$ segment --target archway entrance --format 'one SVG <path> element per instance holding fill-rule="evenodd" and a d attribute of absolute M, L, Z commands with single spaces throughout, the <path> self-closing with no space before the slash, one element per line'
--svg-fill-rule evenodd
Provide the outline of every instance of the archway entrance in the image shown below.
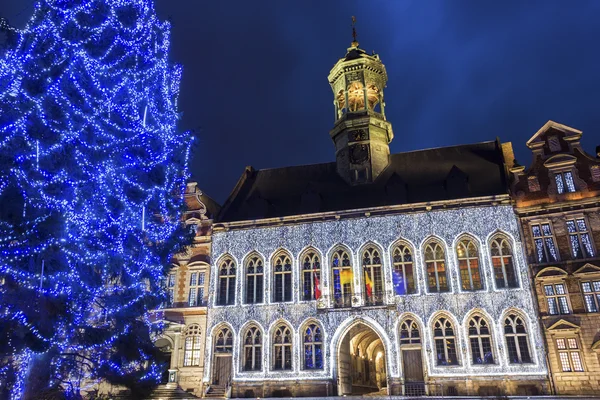
<path fill-rule="evenodd" d="M 171 342 L 167 339 L 163 337 L 158 339 L 155 343 L 155 345 L 160 351 L 158 354 L 157 360 L 163 367 L 163 372 L 161 378 L 161 384 L 165 384 L 169 383 L 169 369 L 171 368 L 172 346 Z"/>
<path fill-rule="evenodd" d="M 359 323 L 348 330 L 340 341 L 337 352 L 338 384 L 338 395 L 358 395 L 376 392 L 387 394 L 387 373 L 385 347 L 379 335 L 371 328 L 363 323 Z"/>

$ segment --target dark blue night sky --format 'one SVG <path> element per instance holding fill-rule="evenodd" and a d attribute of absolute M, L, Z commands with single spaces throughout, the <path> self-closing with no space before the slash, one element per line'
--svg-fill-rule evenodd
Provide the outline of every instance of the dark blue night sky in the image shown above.
<path fill-rule="evenodd" d="M 333 98 L 326 76 L 337 59 L 343 56 L 351 41 L 351 15 L 357 16 L 358 39 L 363 49 L 378 52 L 387 68 L 389 80 L 385 94 L 387 118 L 392 122 L 395 135 L 390 151 L 397 152 L 491 140 L 512 141 L 520 164 L 530 163 L 530 153 L 524 144 L 549 118 L 584 131 L 583 146 L 592 154 L 600 138 L 600 1 L 482 1 L 478 0 L 312 1 L 269 0 L 241 1 L 157 0 L 158 15 L 172 21 L 172 58 L 185 66 L 180 104 L 183 115 L 180 129 L 197 129 L 199 140 L 191 170 L 202 189 L 221 203 L 226 199 L 246 165 L 267 168 L 334 161 L 334 148 L 328 133 L 333 124 Z M 16 26 L 23 26 L 31 13 L 32 0 L 3 0 L 0 4 L 0 14 Z"/>

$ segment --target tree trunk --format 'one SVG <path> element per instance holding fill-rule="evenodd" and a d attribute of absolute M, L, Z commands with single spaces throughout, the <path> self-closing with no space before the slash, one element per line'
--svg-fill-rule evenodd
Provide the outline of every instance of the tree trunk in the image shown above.
<path fill-rule="evenodd" d="M 23 400 L 33 400 L 42 398 L 43 394 L 49 392 L 49 387 L 48 387 L 51 377 L 51 369 L 50 364 L 53 352 L 48 352 L 41 354 L 33 354 L 28 366 L 25 366 L 28 370 L 24 379 L 24 387 Z"/>

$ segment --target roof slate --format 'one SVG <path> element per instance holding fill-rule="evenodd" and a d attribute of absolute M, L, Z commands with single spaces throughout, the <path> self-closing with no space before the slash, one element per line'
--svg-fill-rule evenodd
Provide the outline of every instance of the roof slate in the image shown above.
<path fill-rule="evenodd" d="M 502 150 L 498 141 L 438 148 L 394 154 L 390 155 L 390 164 L 374 183 L 354 186 L 347 183 L 337 174 L 335 162 L 259 170 L 247 169 L 234 191 L 223 207 L 217 219 L 218 222 L 229 222 L 324 212 L 349 210 L 391 205 L 405 204 L 504 194 L 508 193 Z"/>

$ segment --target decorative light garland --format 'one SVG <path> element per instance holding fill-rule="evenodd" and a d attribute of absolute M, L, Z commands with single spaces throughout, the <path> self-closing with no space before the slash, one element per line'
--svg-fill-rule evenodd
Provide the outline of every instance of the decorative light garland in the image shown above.
<path fill-rule="evenodd" d="M 181 68 L 169 63 L 170 25 L 157 19 L 152 0 L 101 0 L 77 1 L 39 0 L 27 26 L 20 33 L 15 47 L 7 49 L 0 61 L 0 199 L 7 210 L 0 219 L 0 289 L 0 323 L 11 323 L 16 336 L 25 331 L 30 339 L 8 336 L 12 365 L 18 372 L 10 392 L 13 400 L 22 397 L 28 366 L 41 354 L 51 354 L 52 375 L 72 384 L 76 392 L 85 389 L 79 386 L 108 375 L 124 377 L 135 372 L 139 381 L 158 381 L 162 370 L 141 347 L 138 356 L 120 363 L 111 359 L 115 346 L 142 325 L 152 337 L 163 327 L 151 322 L 146 315 L 166 299 L 161 282 L 177 241 L 184 240 L 179 223 L 192 136 L 176 131 L 177 109 Z M 92 369 L 75 371 L 72 363 L 81 356 L 93 364 Z M 60 311 L 39 315 L 43 304 L 59 306 Z M 0 365 L 0 377 L 10 373 L 11 365 Z M 18 214 L 10 211 L 20 206 Z M 70 358 L 61 354 L 78 355 Z"/>
<path fill-rule="evenodd" d="M 517 220 L 511 206 L 482 206 L 379 217 L 366 217 L 335 221 L 307 223 L 286 226 L 244 229 L 215 232 L 212 239 L 213 263 L 210 278 L 204 382 L 210 382 L 214 339 L 219 328 L 226 323 L 234 333 L 232 377 L 234 381 L 292 380 L 304 379 L 333 379 L 337 373 L 335 345 L 357 319 L 377 332 L 384 343 L 388 374 L 393 378 L 402 378 L 399 324 L 408 314 L 417 321 L 422 332 L 424 360 L 429 377 L 444 377 L 468 375 L 473 377 L 519 375 L 540 379 L 546 374 L 542 337 L 537 320 L 529 317 L 536 314 L 532 297 L 527 265 L 521 245 Z M 355 293 L 362 301 L 363 295 L 360 251 L 368 244 L 375 245 L 382 253 L 384 286 L 387 290 L 385 304 L 394 305 L 394 309 L 363 307 L 358 315 L 355 311 L 332 309 L 330 300 L 323 311 L 317 312 L 317 302 L 300 301 L 300 256 L 309 246 L 324 256 L 321 261 L 323 294 L 330 292 L 331 255 L 338 246 L 343 246 L 351 252 Z M 484 315 L 492 328 L 496 364 L 475 366 L 470 364 L 468 336 L 468 317 L 478 312 Z M 503 331 L 504 316 L 512 310 L 519 313 L 527 323 L 532 364 L 509 364 Z M 484 290 L 471 292 L 462 290 L 455 249 L 458 239 L 467 234 L 476 240 Z M 455 330 L 457 352 L 461 361 L 458 367 L 436 366 L 432 355 L 435 351 L 431 326 L 435 317 L 442 312 L 452 318 Z M 489 248 L 491 240 L 497 234 L 503 234 L 511 244 L 519 288 L 501 289 L 495 287 Z M 393 295 L 391 252 L 399 239 L 412 246 L 417 293 L 401 296 Z M 451 291 L 447 293 L 428 293 L 424 261 L 421 250 L 426 242 L 433 238 L 443 243 L 446 257 L 446 270 Z M 293 302 L 272 304 L 270 294 L 272 283 L 272 257 L 282 249 L 291 253 L 293 261 Z M 293 330 L 293 366 L 291 371 L 271 371 L 271 328 L 280 321 L 288 324 Z M 242 300 L 245 259 L 252 252 L 264 256 L 264 304 L 244 305 Z M 324 370 L 302 370 L 303 333 L 301 329 L 310 321 L 318 321 L 323 331 Z M 241 372 L 243 352 L 241 352 L 243 328 L 251 321 L 263 331 L 263 370 L 259 372 Z M 236 263 L 236 303 L 230 306 L 217 306 L 219 270 L 220 262 L 230 256 Z"/>

